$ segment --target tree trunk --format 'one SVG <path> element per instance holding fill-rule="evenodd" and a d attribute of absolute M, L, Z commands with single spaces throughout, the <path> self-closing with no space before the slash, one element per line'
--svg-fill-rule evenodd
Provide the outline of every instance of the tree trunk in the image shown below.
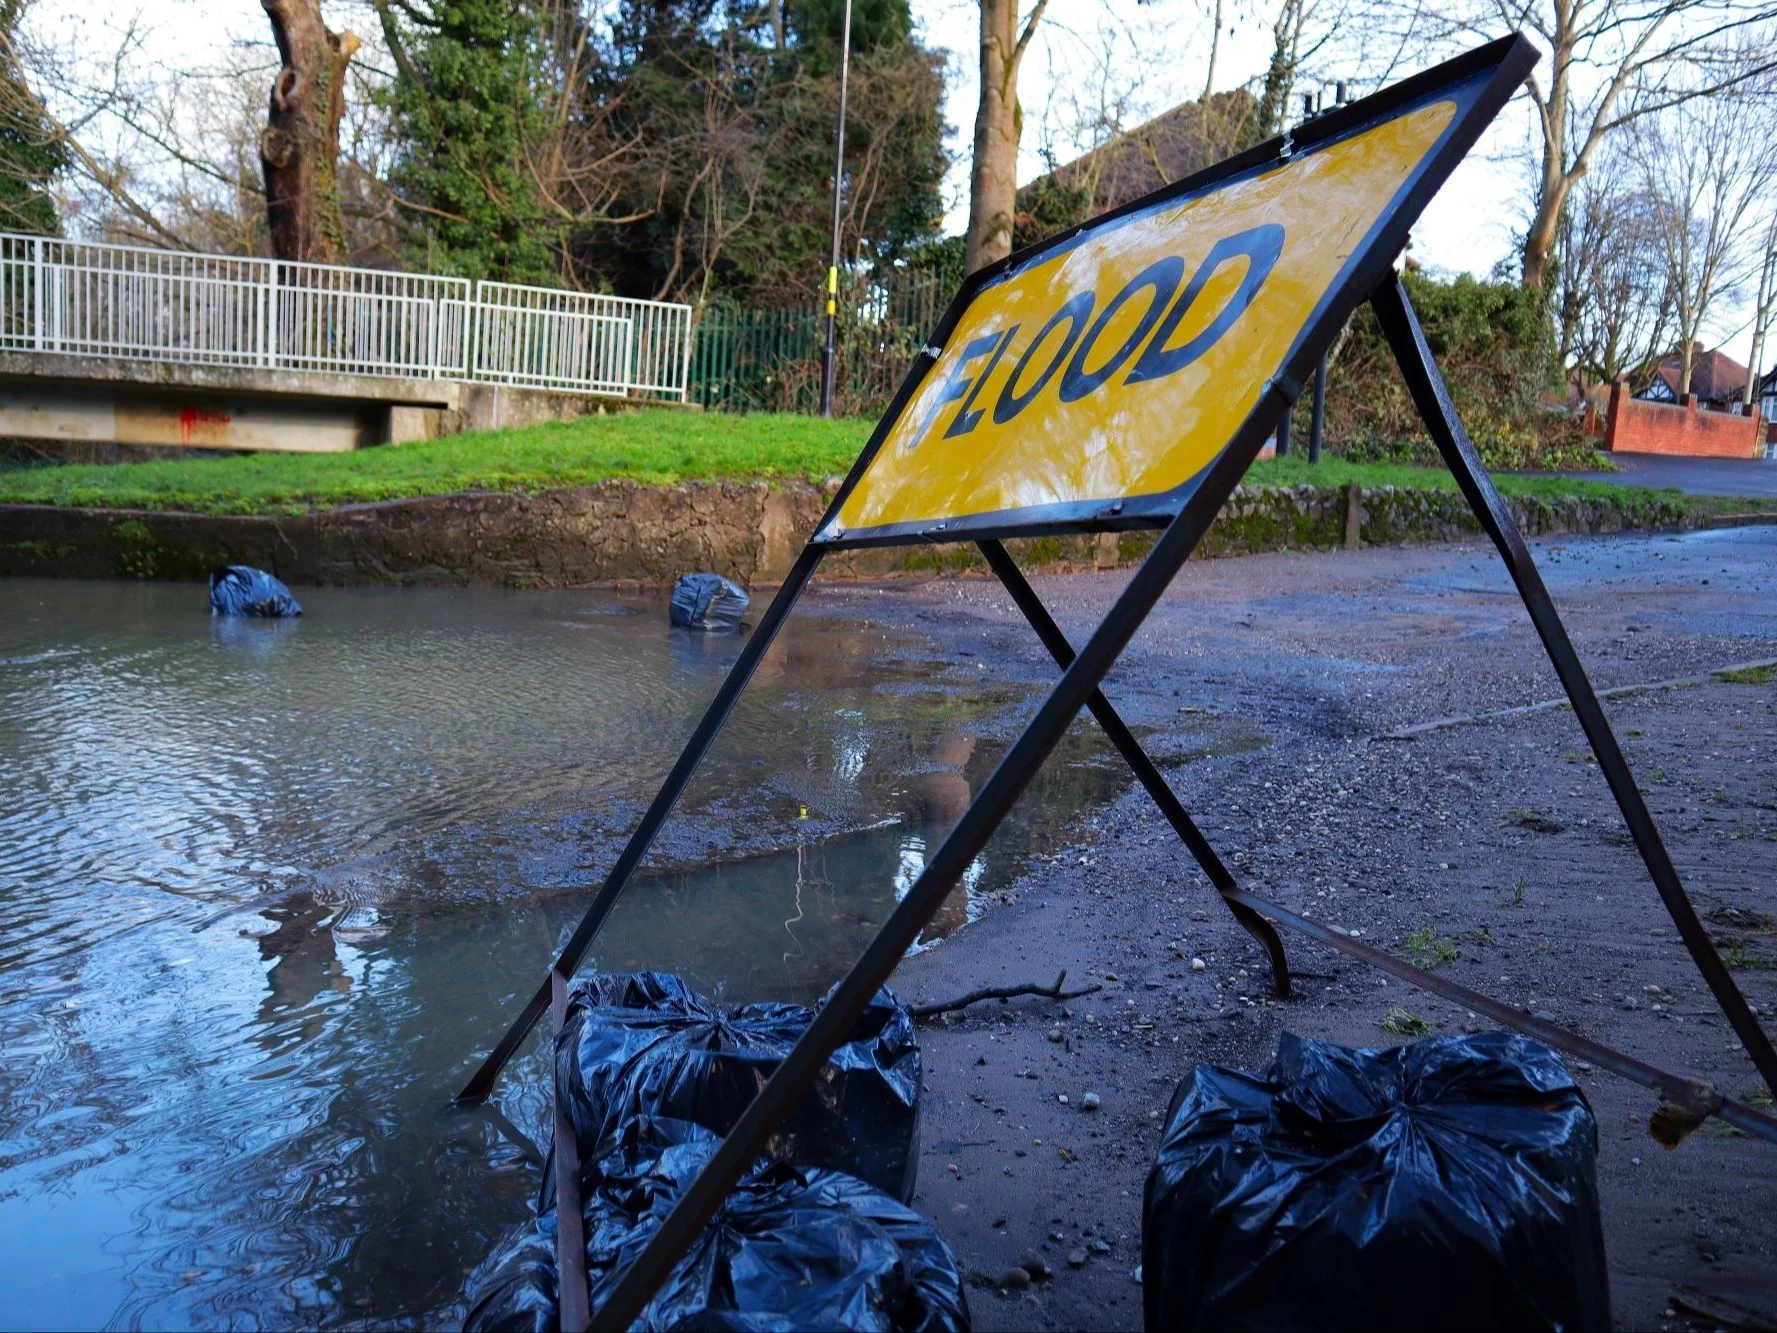
<path fill-rule="evenodd" d="M 1544 193 L 1539 196 L 1536 210 L 1525 236 L 1522 254 L 1522 287 L 1539 293 L 1544 289 L 1559 224 L 1570 182 L 1562 176 L 1551 184 L 1546 184 Z"/>
<path fill-rule="evenodd" d="M 334 263 L 344 257 L 345 244 L 337 181 L 339 127 L 344 114 L 344 86 L 347 64 L 360 43 L 355 34 L 330 32 L 323 22 L 319 0 L 262 0 L 283 62 L 270 91 L 267 125 L 260 138 L 271 252 L 279 259 Z"/>
<path fill-rule="evenodd" d="M 1223 0 L 1214 0 L 1211 41 L 1209 46 L 1205 84 L 1201 102 L 1207 105 L 1212 94 L 1219 47 L 1220 28 L 1223 20 Z"/>
<path fill-rule="evenodd" d="M 1285 0 L 1273 26 L 1274 50 L 1263 81 L 1257 116 L 1259 139 L 1269 138 L 1284 131 L 1289 125 L 1289 103 L 1300 58 L 1300 43 L 1306 14 L 1302 0 Z"/>
<path fill-rule="evenodd" d="M 1767 235 L 1760 271 L 1759 287 L 1753 314 L 1753 335 L 1747 380 L 1743 390 L 1743 408 L 1750 415 L 1758 392 L 1767 331 L 1777 304 L 1777 218 L 1773 218 Z"/>
<path fill-rule="evenodd" d="M 1553 255 L 1567 198 L 1579 174 L 1566 161 L 1569 94 L 1566 67 L 1558 57 L 1546 103 L 1537 107 L 1543 130 L 1543 160 L 1535 209 L 1522 246 L 1521 281 L 1523 288 L 1541 293 L 1547 284 L 1550 259 Z"/>
<path fill-rule="evenodd" d="M 1039 0 L 1020 35 L 1017 20 L 1017 0 L 980 0 L 980 96 L 974 136 L 969 223 L 965 251 L 965 268 L 969 273 L 1007 256 L 1011 251 L 1016 203 L 1016 173 L 1020 120 L 1016 91 L 1018 66 L 1047 1 Z"/>

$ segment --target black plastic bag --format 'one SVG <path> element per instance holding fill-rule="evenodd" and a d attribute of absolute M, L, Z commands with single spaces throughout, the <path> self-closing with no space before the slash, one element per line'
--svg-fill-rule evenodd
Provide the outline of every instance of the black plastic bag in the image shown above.
<path fill-rule="evenodd" d="M 273 576 L 254 567 L 231 565 L 217 568 L 210 573 L 210 600 L 212 615 L 272 618 L 294 617 L 302 614 L 301 607 L 283 583 Z"/>
<path fill-rule="evenodd" d="M 750 603 L 749 595 L 736 584 L 714 573 L 683 574 L 676 580 L 669 607 L 669 619 L 672 626 L 710 632 L 737 632 Z"/>
<path fill-rule="evenodd" d="M 728 1007 L 709 1004 L 673 973 L 595 974 L 574 982 L 556 1049 L 558 1094 L 574 1128 L 583 1165 L 603 1156 L 603 1143 L 636 1117 L 687 1121 L 725 1135 L 812 1020 L 811 1009 L 777 1002 Z M 880 990 L 818 1079 L 771 1136 L 766 1150 L 776 1160 L 845 1172 L 903 1201 L 912 1200 L 917 1166 L 921 1058 L 915 1026 L 905 1007 L 887 990 Z"/>
<path fill-rule="evenodd" d="M 1146 1329 L 1608 1329 L 1608 1286 L 1595 1177 L 1596 1125 L 1588 1103 L 1554 1052 L 1519 1035 L 1494 1032 L 1363 1051 L 1285 1035 L 1265 1077 L 1200 1065 L 1179 1087 L 1146 1189 L 1143 1223 L 1144 1312 Z"/>
<path fill-rule="evenodd" d="M 470 1333 L 557 1333 L 560 1327 L 556 1251 L 555 1217 L 551 1212 L 512 1231 L 468 1280 L 469 1308 L 463 1328 Z"/>
<path fill-rule="evenodd" d="M 962 1277 L 949 1250 L 923 1218 L 892 1198 L 841 1172 L 761 1160 L 739 1183 L 645 1309 L 638 1326 L 648 1329 L 834 1329 L 929 1333 L 970 1328 Z M 585 1201 L 591 1309 L 597 1310 L 719 1144 L 717 1138 L 700 1127 L 666 1121 L 632 1121 L 596 1172 L 603 1183 Z"/>
<path fill-rule="evenodd" d="M 652 1299 L 635 1327 L 650 1330 L 867 1330 L 885 1333 L 966 1333 L 969 1322 L 963 1279 L 951 1253 L 926 1221 L 907 1207 L 844 1173 L 792 1166 L 762 1158 L 742 1179 Z M 584 1204 L 590 1302 L 596 1312 L 720 1142 L 700 1125 L 637 1117 L 609 1141 Z M 553 1250 L 546 1275 L 533 1260 L 542 1237 L 554 1245 L 552 1216 L 521 1233 L 476 1273 L 466 1329 L 474 1333 L 534 1333 L 557 1324 Z"/>

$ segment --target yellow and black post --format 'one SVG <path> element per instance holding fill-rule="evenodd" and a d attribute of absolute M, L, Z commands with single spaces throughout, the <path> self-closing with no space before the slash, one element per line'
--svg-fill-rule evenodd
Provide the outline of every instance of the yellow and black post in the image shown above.
<path fill-rule="evenodd" d="M 844 165 L 844 148 L 852 7 L 851 0 L 845 0 L 842 30 L 838 107 L 835 137 L 835 156 L 832 197 L 831 261 L 827 271 L 825 301 L 825 338 L 822 350 L 820 408 L 822 417 L 832 418 L 836 370 L 836 328 L 838 275 L 841 258 L 841 232 Z"/>

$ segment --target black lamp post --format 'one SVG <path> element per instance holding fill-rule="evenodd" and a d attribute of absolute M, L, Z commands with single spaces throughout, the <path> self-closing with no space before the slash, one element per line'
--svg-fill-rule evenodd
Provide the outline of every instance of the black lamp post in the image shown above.
<path fill-rule="evenodd" d="M 826 307 L 825 340 L 822 352 L 820 406 L 822 417 L 833 417 L 833 401 L 836 372 L 836 327 L 838 279 L 840 260 L 843 165 L 852 6 L 851 0 L 845 0 L 843 24 L 838 110 L 835 138 L 835 156 L 832 196 L 831 260 L 826 277 Z"/>

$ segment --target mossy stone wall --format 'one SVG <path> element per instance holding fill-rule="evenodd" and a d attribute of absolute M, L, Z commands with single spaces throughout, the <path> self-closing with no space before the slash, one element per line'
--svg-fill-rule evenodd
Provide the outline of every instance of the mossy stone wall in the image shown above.
<path fill-rule="evenodd" d="M 296 584 L 542 587 L 621 582 L 663 583 L 688 570 L 709 569 L 749 583 L 779 579 L 831 500 L 835 488 L 734 483 L 662 487 L 616 482 L 537 494 L 472 494 L 344 507 L 292 517 L 223 516 L 0 505 L 0 575 L 200 580 L 219 563 L 252 563 Z M 1207 533 L 1201 553 L 1209 556 L 1472 538 L 1480 530 L 1462 498 L 1454 492 L 1389 487 L 1366 490 L 1304 486 L 1282 488 L 1241 486 Z M 1680 502 L 1626 498 L 1508 499 L 1516 520 L 1527 536 L 1683 528 L 1690 520 Z M 1023 564 L 1037 568 L 1109 568 L 1136 563 L 1153 544 L 1153 533 L 1032 538 L 1011 545 Z M 960 572 L 984 566 L 972 546 L 864 550 L 833 558 L 822 569 L 830 577 L 875 577 L 900 573 Z"/>

